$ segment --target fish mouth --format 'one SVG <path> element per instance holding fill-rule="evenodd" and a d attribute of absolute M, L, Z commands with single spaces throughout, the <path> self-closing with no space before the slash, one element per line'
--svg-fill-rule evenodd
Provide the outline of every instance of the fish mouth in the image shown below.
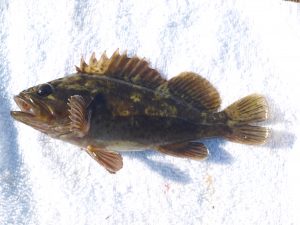
<path fill-rule="evenodd" d="M 18 121 L 25 124 L 30 126 L 44 133 L 48 134 L 57 135 L 55 136 L 63 135 L 69 132 L 69 128 L 67 124 L 66 120 L 61 120 L 58 125 L 56 121 L 58 116 L 54 110 L 55 108 L 45 102 L 41 100 L 36 97 L 29 94 L 20 93 L 19 95 L 14 96 L 14 100 L 20 109 L 19 111 L 11 111 L 10 113 L 13 118 Z"/>
<path fill-rule="evenodd" d="M 12 117 L 17 120 L 26 124 L 31 124 L 32 122 L 49 120 L 51 116 L 51 112 L 50 112 L 49 108 L 40 101 L 30 96 L 26 95 L 20 95 L 22 94 L 14 96 L 14 100 L 20 109 L 20 111 L 12 111 L 10 112 Z"/>
<path fill-rule="evenodd" d="M 11 115 L 14 117 L 15 116 L 21 115 L 31 117 L 35 117 L 37 113 L 32 103 L 33 102 L 31 102 L 24 98 L 26 97 L 17 96 L 14 96 L 14 100 L 20 109 L 22 111 L 11 111 Z"/>

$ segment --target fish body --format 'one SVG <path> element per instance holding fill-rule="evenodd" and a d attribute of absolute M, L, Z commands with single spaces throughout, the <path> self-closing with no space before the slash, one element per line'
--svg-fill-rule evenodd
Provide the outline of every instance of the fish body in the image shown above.
<path fill-rule="evenodd" d="M 217 90 L 204 78 L 192 72 L 184 72 L 169 80 L 164 79 L 157 71 L 149 67 L 148 62 L 137 57 L 130 57 L 117 51 L 109 58 L 104 53 L 98 61 L 93 54 L 88 64 L 81 60 L 80 67 L 76 67 L 77 73 L 30 88 L 21 92 L 14 99 L 22 111 L 12 111 L 11 115 L 17 120 L 53 137 L 72 143 L 81 147 L 92 157 L 109 171 L 113 173 L 122 168 L 122 157 L 118 152 L 150 149 L 155 149 L 165 154 L 198 160 L 204 158 L 208 155 L 208 151 L 204 144 L 195 141 L 203 138 L 218 137 L 223 137 L 232 141 L 249 144 L 259 144 L 264 143 L 268 135 L 268 129 L 250 124 L 266 120 L 268 115 L 268 108 L 264 96 L 254 94 L 246 97 L 234 103 L 222 111 L 218 111 L 221 101 Z"/>

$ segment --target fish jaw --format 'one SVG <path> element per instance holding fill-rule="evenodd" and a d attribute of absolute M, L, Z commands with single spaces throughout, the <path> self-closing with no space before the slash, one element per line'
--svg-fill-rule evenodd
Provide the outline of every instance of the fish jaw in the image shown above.
<path fill-rule="evenodd" d="M 14 96 L 14 100 L 20 109 L 20 111 L 11 111 L 10 113 L 12 117 L 16 120 L 25 124 L 33 127 L 37 129 L 40 128 L 44 128 L 49 125 L 50 121 L 52 120 L 53 116 L 50 109 L 47 107 L 41 102 L 27 95 L 22 94 Z"/>
<path fill-rule="evenodd" d="M 14 100 L 20 109 L 22 111 L 11 111 L 11 116 L 12 114 L 13 118 L 19 121 L 23 117 L 27 117 L 31 118 L 35 117 L 38 113 L 37 109 L 38 108 L 34 107 L 33 102 L 28 99 L 25 96 L 17 95 L 15 97 L 14 95 Z"/>

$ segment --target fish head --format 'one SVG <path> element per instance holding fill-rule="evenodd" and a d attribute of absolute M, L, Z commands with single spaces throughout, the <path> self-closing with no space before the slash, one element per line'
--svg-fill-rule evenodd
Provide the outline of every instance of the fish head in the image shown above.
<path fill-rule="evenodd" d="M 84 99 L 89 99 L 89 91 L 82 88 L 80 83 L 72 82 L 72 77 L 65 77 L 29 88 L 20 92 L 18 95 L 14 96 L 14 100 L 20 109 L 19 111 L 11 111 L 11 116 L 16 120 L 32 127 L 44 133 L 55 135 L 61 135 L 69 132 L 68 126 L 70 122 L 69 113 L 69 105 L 68 103 L 71 96 L 76 95 L 81 95 Z"/>

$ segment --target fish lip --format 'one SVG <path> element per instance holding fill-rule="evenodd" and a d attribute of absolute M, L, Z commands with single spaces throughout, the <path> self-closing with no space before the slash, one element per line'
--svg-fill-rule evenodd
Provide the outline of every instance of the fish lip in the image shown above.
<path fill-rule="evenodd" d="M 14 95 L 14 100 L 20 109 L 22 111 L 12 111 L 11 114 L 13 117 L 14 115 L 16 116 L 18 115 L 29 116 L 33 117 L 38 115 L 38 111 L 36 105 L 35 107 L 34 103 L 30 97 L 26 97 L 25 95 L 16 95 L 15 97 Z"/>
<path fill-rule="evenodd" d="M 20 109 L 19 111 L 11 111 L 10 114 L 14 120 L 21 122 L 34 128 L 42 132 L 46 132 L 49 128 L 49 124 L 51 116 L 51 115 L 48 109 L 45 104 L 38 99 L 34 98 L 34 96 L 31 96 L 27 94 L 20 93 L 19 95 L 14 96 L 14 100 Z"/>
<path fill-rule="evenodd" d="M 30 121 L 35 121 L 35 116 L 29 113 L 28 113 L 21 111 L 11 111 L 10 114 L 13 119 L 20 122 L 27 124 L 29 124 Z"/>
<path fill-rule="evenodd" d="M 11 116 L 16 119 L 20 118 L 21 117 L 33 118 L 37 119 L 42 116 L 46 116 L 48 117 L 52 115 L 52 113 L 50 109 L 41 101 L 29 95 L 23 94 L 21 92 L 21 94 L 14 96 L 14 100 L 20 109 L 20 111 L 11 111 Z"/>

